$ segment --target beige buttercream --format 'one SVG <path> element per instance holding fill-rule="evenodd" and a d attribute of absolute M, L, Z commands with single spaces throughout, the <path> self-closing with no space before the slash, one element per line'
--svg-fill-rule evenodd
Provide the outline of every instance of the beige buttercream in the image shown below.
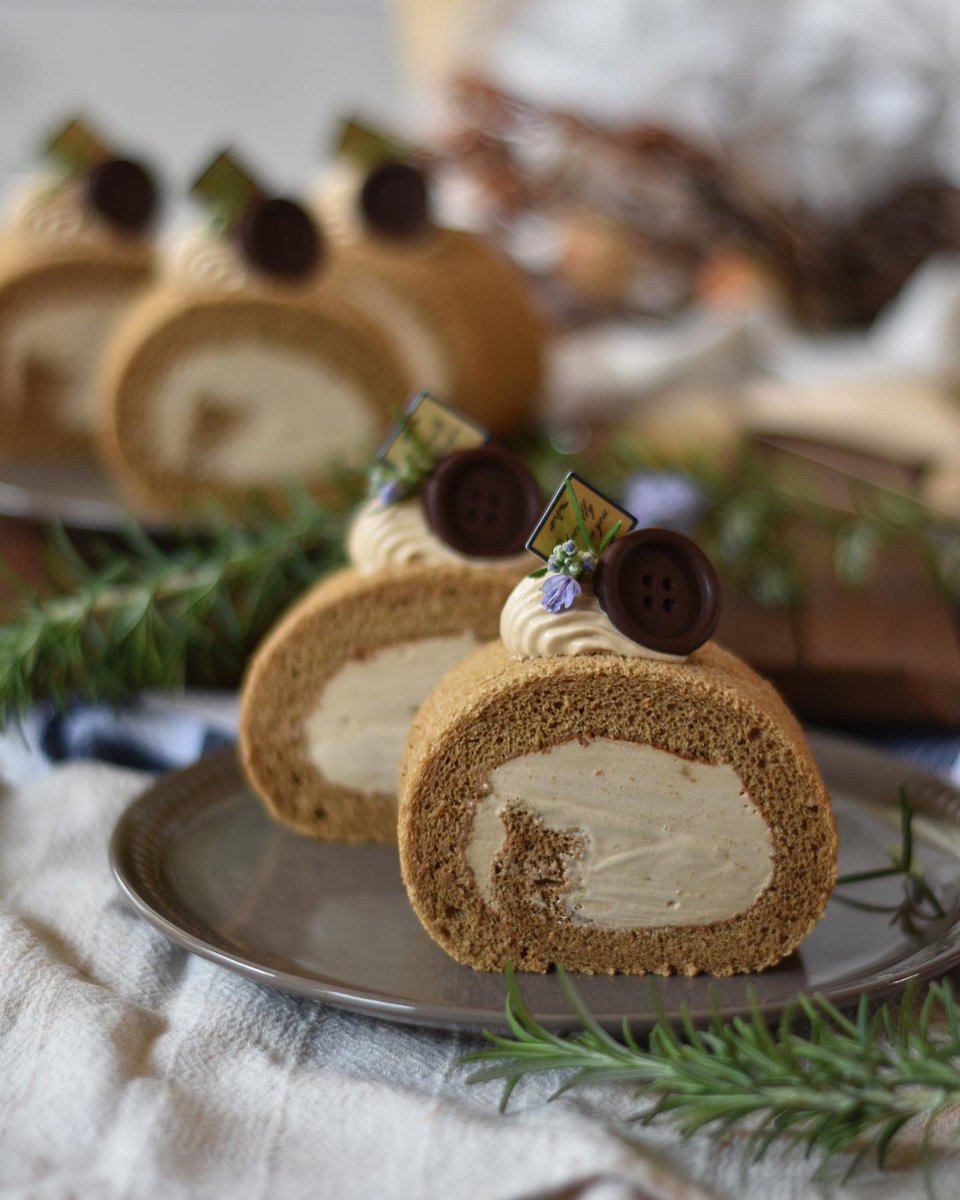
<path fill-rule="evenodd" d="M 251 284 L 250 275 L 239 249 L 233 241 L 207 226 L 194 226 L 179 230 L 170 236 L 163 248 L 161 269 L 165 279 L 188 290 L 240 291 Z"/>
<path fill-rule="evenodd" d="M 99 219 L 86 200 L 84 181 L 75 179 L 67 180 L 53 173 L 40 173 L 27 177 L 13 192 L 10 204 L 10 228 L 19 235 L 39 242 L 60 243 L 73 243 L 110 249 L 121 243 L 125 248 L 145 244 L 147 240 L 141 235 L 119 234 L 104 220 Z"/>
<path fill-rule="evenodd" d="M 305 722 L 304 735 L 309 759 L 327 780 L 369 794 L 395 792 L 400 762 L 410 724 L 423 701 L 441 677 L 479 644 L 472 633 L 401 642 L 348 662 L 326 684 L 316 707 Z"/>
<path fill-rule="evenodd" d="M 44 241 L 86 241 L 105 238 L 105 230 L 95 219 L 83 199 L 81 185 L 76 181 L 65 182 L 58 176 L 41 174 L 24 180 L 12 197 L 10 208 L 10 225 L 18 234 Z"/>
<path fill-rule="evenodd" d="M 334 243 L 355 241 L 364 231 L 364 224 L 360 213 L 359 198 L 368 168 L 340 155 L 325 168 L 314 193 L 314 202 L 325 232 Z"/>
<path fill-rule="evenodd" d="M 393 504 L 384 504 L 374 498 L 364 503 L 355 515 L 347 536 L 346 548 L 350 562 L 362 573 L 367 574 L 384 569 L 417 565 L 448 565 L 452 563 L 479 568 L 494 566 L 522 566 L 528 557 L 524 554 L 492 559 L 467 556 L 450 547 L 433 533 L 426 520 L 421 501 L 417 498 Z"/>
<path fill-rule="evenodd" d="M 477 800 L 467 858 L 484 901 L 495 908 L 494 869 L 506 835 L 501 815 L 517 806 L 530 812 L 549 829 L 577 835 L 578 850 L 567 862 L 563 904 L 573 923 L 609 929 L 696 925 L 725 920 L 751 907 L 770 882 L 773 869 L 773 844 L 770 829 L 730 764 L 703 764 L 648 745 L 601 738 L 563 743 L 544 751 L 522 755 L 495 768 Z"/>
<path fill-rule="evenodd" d="M 586 578 L 583 582 L 583 589 L 570 608 L 553 614 L 542 607 L 542 578 L 532 578 L 528 576 L 519 582 L 508 597 L 501 614 L 500 633 L 508 652 L 517 659 L 598 654 L 606 653 L 630 657 L 642 657 L 675 662 L 684 661 L 685 657 L 665 654 L 638 644 L 617 630 L 599 605 Z"/>
<path fill-rule="evenodd" d="M 359 385 L 314 357 L 267 341 L 225 340 L 220 344 L 184 352 L 161 378 L 148 411 L 149 433 L 158 463 L 179 470 L 185 460 L 201 464 L 205 477 L 226 483 L 244 485 L 275 482 L 279 476 L 295 477 L 315 472 L 330 464 L 363 458 L 376 434 L 377 422 Z M 197 444 L 198 421 L 205 406 L 226 417 L 224 432 L 210 445 Z"/>

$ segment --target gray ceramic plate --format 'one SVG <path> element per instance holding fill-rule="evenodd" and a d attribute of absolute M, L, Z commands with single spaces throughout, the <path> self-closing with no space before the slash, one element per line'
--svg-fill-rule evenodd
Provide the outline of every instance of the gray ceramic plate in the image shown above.
<path fill-rule="evenodd" d="M 233 754 L 224 751 L 189 769 L 165 777 L 131 805 L 115 829 L 110 858 L 119 884 L 133 906 L 169 938 L 194 952 L 270 986 L 360 1012 L 407 1023 L 462 1028 L 504 1029 L 502 976 L 474 972 L 451 961 L 423 932 L 405 898 L 394 848 L 329 846 L 299 837 L 270 822 L 245 786 Z M 768 1014 L 777 1014 L 787 999 L 802 990 L 821 992 L 840 1004 L 867 990 L 876 996 L 894 990 L 912 977 L 936 976 L 960 961 L 960 912 L 956 905 L 960 866 L 960 792 L 888 756 L 833 736 L 812 734 L 812 744 L 833 796 L 840 834 L 841 872 L 848 873 L 886 863 L 888 847 L 897 843 L 896 785 L 906 782 L 922 820 L 917 820 L 918 849 L 928 877 L 950 912 L 946 918 L 908 926 L 889 915 L 852 906 L 835 893 L 824 919 L 790 960 L 765 973 L 722 980 L 673 978 L 660 981 L 657 988 L 668 1012 L 685 1003 L 699 1019 L 708 1014 L 712 992 L 724 1013 L 742 1012 L 751 988 Z M 636 977 L 574 977 L 578 988 L 597 1017 L 610 1028 L 626 1017 L 642 1029 L 653 1017 L 649 989 Z M 524 976 L 524 994 L 536 1014 L 551 1028 L 570 1027 L 571 1020 L 553 976 Z M 884 880 L 845 889 L 844 895 L 877 905 L 895 905 L 903 896 L 900 880 Z"/>
<path fill-rule="evenodd" d="M 68 528 L 118 533 L 129 522 L 129 507 L 103 469 L 93 462 L 49 462 L 24 460 L 0 462 L 0 515 L 43 521 L 56 520 Z M 159 531 L 166 527 L 161 523 L 148 517 L 137 517 L 147 527 Z"/>

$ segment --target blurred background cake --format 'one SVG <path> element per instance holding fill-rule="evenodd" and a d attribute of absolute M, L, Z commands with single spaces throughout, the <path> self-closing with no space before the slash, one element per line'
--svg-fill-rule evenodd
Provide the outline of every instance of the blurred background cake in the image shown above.
<path fill-rule="evenodd" d="M 415 712 L 442 675 L 476 647 L 496 637 L 503 601 L 531 565 L 524 547 L 526 532 L 543 503 L 535 480 L 521 461 L 486 441 L 487 434 L 426 394 L 415 400 L 389 450 L 380 454 L 383 479 L 354 515 L 347 536 L 348 565 L 315 585 L 280 621 L 256 653 L 243 688 L 239 748 L 247 778 L 273 816 L 304 834 L 330 841 L 393 843 L 397 835 L 397 774 L 409 726 Z M 433 453 L 439 443 L 420 440 L 432 428 L 443 428 L 446 453 Z M 417 442 L 408 444 L 405 431 L 419 416 Z M 413 464 L 414 474 L 398 473 L 398 468 Z M 421 460 L 417 454 L 420 444 L 428 449 Z"/>
<path fill-rule="evenodd" d="M 541 390 L 544 330 L 529 294 L 529 284 L 501 251 L 476 234 L 438 226 L 432 218 L 429 181 L 423 170 L 409 162 L 386 159 L 372 165 L 361 178 L 354 199 L 360 227 L 345 239 L 334 260 L 330 289 L 368 316 L 388 339 L 415 384 L 446 397 L 497 434 L 518 429 L 532 419 Z"/>
<path fill-rule="evenodd" d="M 361 462 L 389 422 L 391 412 L 410 390 L 409 380 L 385 336 L 330 286 L 323 231 L 296 201 L 268 193 L 233 154 L 217 154 L 192 189 L 211 209 L 207 222 L 174 235 L 161 264 L 155 285 L 127 313 L 103 357 L 104 450 L 127 486 L 147 509 L 180 509 L 214 495 L 237 500 L 257 489 L 269 491 L 295 480 L 318 485 L 334 469 Z"/>
<path fill-rule="evenodd" d="M 153 230 L 160 203 L 156 179 L 140 162 L 118 155 L 89 123 L 75 118 L 49 136 L 42 165 L 14 185 L 0 231 L 0 419 L 4 425 L 0 451 L 4 456 L 73 457 L 92 455 L 98 426 L 98 368 L 103 348 L 120 315 L 149 280 L 154 258 Z"/>

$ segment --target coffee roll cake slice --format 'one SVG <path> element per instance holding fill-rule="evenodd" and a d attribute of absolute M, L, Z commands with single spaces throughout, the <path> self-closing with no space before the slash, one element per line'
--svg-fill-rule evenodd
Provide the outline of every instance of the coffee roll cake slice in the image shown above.
<path fill-rule="evenodd" d="M 835 880 L 836 835 L 830 802 L 800 727 L 773 688 L 709 638 L 718 616 L 718 592 L 710 564 L 693 544 L 674 532 L 646 529 L 616 537 L 604 550 L 569 539 L 555 548 L 545 578 L 521 580 L 504 606 L 500 639 L 461 662 L 433 690 L 412 725 L 401 772 L 399 838 L 403 877 L 413 907 L 430 935 L 457 960 L 479 970 L 545 970 L 553 963 L 588 973 L 729 974 L 768 968 L 793 951 L 821 917 Z"/>
<path fill-rule="evenodd" d="M 328 841 L 393 843 L 397 838 L 396 776 L 410 720 L 437 680 L 469 652 L 496 636 L 499 610 L 516 580 L 516 572 L 433 565 L 380 569 L 373 575 L 346 568 L 320 583 L 288 613 L 255 655 L 243 689 L 239 750 L 247 777 L 273 817 L 302 833 Z"/>
<path fill-rule="evenodd" d="M 426 175 L 408 162 L 385 161 L 366 173 L 357 193 L 358 234 L 339 245 L 331 267 L 331 284 L 343 300 L 365 314 L 387 339 L 416 385 L 450 398 L 458 407 L 498 435 L 522 427 L 534 414 L 543 380 L 545 330 L 523 275 L 497 248 L 472 233 L 440 227 L 431 219 Z"/>
<path fill-rule="evenodd" d="M 99 407 L 98 368 L 103 347 L 121 316 L 149 281 L 155 256 L 151 225 L 157 209 L 157 187 L 151 174 L 139 163 L 115 156 L 85 122 L 72 121 L 52 138 L 47 148 L 48 165 L 19 184 L 0 234 L 0 419 L 3 425 L 0 454 L 40 459 L 89 457 L 95 449 Z"/>
<path fill-rule="evenodd" d="M 195 507 L 212 498 L 240 505 L 254 493 L 272 495 L 296 480 L 323 494 L 333 472 L 363 462 L 389 422 L 390 414 L 408 391 L 406 380 L 387 343 L 364 318 L 319 289 L 309 299 L 264 285 L 239 287 L 234 291 L 187 290 L 174 281 L 156 286 L 129 310 L 107 349 L 103 371 L 102 448 L 120 482 L 140 507 L 152 512 L 174 512 Z"/>
<path fill-rule="evenodd" d="M 127 314 L 108 347 L 103 366 L 103 447 L 119 478 L 142 507 L 155 511 L 177 510 L 213 498 L 241 502 L 255 492 L 270 494 L 296 479 L 321 492 L 331 473 L 349 464 L 361 465 L 388 427 L 391 414 L 410 392 L 411 382 L 389 342 L 365 316 L 343 301 L 331 285 L 320 228 L 294 200 L 268 195 L 232 154 L 220 154 L 193 187 L 220 216 L 219 223 L 180 230 L 165 247 L 158 281 Z"/>
<path fill-rule="evenodd" d="M 496 636 L 501 606 L 527 565 L 516 530 L 540 505 L 538 488 L 524 466 L 497 447 L 481 446 L 444 455 L 405 497 L 375 496 L 358 511 L 347 541 L 351 565 L 318 584 L 289 612 L 255 655 L 243 690 L 239 748 L 247 777 L 273 816 L 300 832 L 330 841 L 391 843 L 396 841 L 396 779 L 410 720 L 435 683 L 467 653 Z"/>

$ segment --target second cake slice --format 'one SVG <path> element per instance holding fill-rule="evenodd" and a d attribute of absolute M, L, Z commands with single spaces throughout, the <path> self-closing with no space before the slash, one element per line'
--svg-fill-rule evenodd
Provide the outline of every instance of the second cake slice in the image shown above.
<path fill-rule="evenodd" d="M 243 693 L 240 733 L 241 755 L 248 778 L 274 816 L 299 831 L 325 840 L 388 843 L 396 840 L 396 781 L 409 723 L 436 682 L 465 655 L 496 636 L 501 606 L 527 564 L 516 532 L 540 504 L 538 487 L 523 464 L 496 446 L 480 445 L 441 455 L 414 480 L 403 470 L 364 505 L 355 516 L 347 541 L 350 566 L 322 581 L 289 612 L 256 654 Z M 430 432 L 443 428 L 483 442 L 485 434 L 427 397 L 414 408 Z"/>

